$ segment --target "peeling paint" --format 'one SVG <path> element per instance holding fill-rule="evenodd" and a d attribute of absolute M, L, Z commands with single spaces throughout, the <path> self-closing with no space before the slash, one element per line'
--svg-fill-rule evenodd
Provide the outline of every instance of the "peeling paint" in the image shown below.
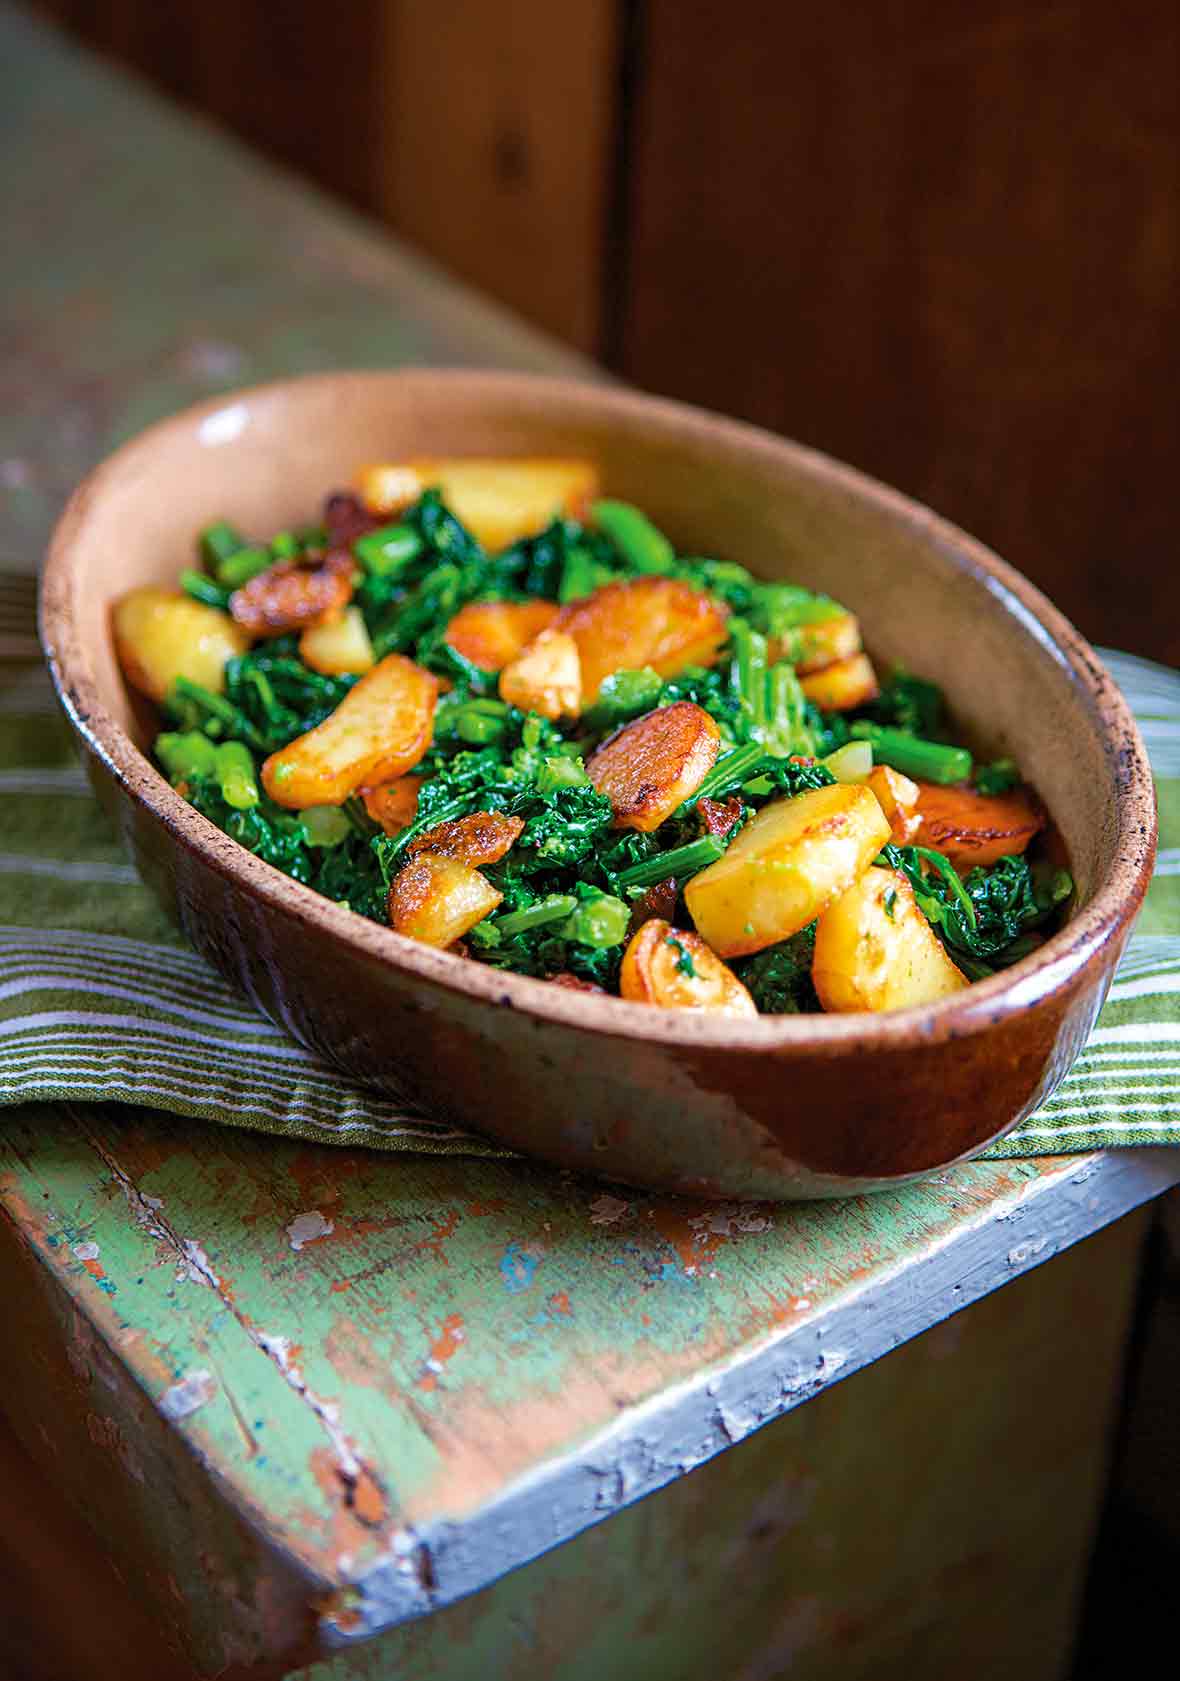
<path fill-rule="evenodd" d="M 334 1222 L 328 1219 L 318 1210 L 299 1213 L 285 1228 L 292 1251 L 300 1251 L 305 1245 L 331 1235 L 335 1230 Z"/>
<path fill-rule="evenodd" d="M 595 1199 L 590 1205 L 590 1223 L 594 1225 L 609 1225 L 621 1220 L 631 1212 L 631 1204 L 623 1200 L 608 1194 L 604 1194 Z"/>
<path fill-rule="evenodd" d="M 160 1398 L 160 1409 L 169 1420 L 177 1421 L 189 1416 L 209 1401 L 217 1391 L 217 1382 L 208 1370 L 198 1369 L 187 1374 L 169 1387 Z"/>
<path fill-rule="evenodd" d="M 521 1248 L 517 1242 L 513 1241 L 507 1244 L 499 1264 L 499 1269 L 504 1288 L 510 1293 L 515 1294 L 528 1290 L 531 1286 L 541 1257 Z"/>

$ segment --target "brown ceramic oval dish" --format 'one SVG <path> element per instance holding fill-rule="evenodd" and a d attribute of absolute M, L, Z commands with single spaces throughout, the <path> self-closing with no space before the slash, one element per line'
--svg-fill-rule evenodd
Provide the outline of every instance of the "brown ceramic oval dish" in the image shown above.
<path fill-rule="evenodd" d="M 978 1151 L 1033 1110 L 1060 1082 L 1090 1030 L 1150 876 L 1156 828 L 1147 756 L 1127 707 L 1090 647 L 1035 588 L 973 540 L 916 504 L 824 457 L 747 426 L 622 390 L 508 374 L 417 371 L 338 374 L 293 380 L 214 400 L 152 427 L 102 464 L 74 494 L 55 535 L 43 584 L 42 638 L 63 704 L 87 748 L 90 774 L 144 875 L 199 951 L 304 1042 L 347 1074 L 549 1160 L 643 1186 L 785 1200 L 866 1191 L 938 1168 Z M 609 494 L 638 502 L 684 549 L 738 560 L 757 572 L 823 588 L 858 612 L 875 655 L 904 661 L 946 687 L 954 711 L 989 753 L 1011 752 L 1045 799 L 1065 840 L 1078 886 L 1078 907 L 1065 928 L 1017 966 L 935 1006 L 881 1015 L 716 1019 L 579 994 L 429 949 L 340 908 L 246 852 L 188 805 L 143 756 L 153 728 L 121 680 L 108 627 L 111 600 L 135 584 L 175 582 L 199 526 L 220 515 L 260 533 L 302 520 L 365 459 L 464 454 L 586 455 L 598 461 Z"/>

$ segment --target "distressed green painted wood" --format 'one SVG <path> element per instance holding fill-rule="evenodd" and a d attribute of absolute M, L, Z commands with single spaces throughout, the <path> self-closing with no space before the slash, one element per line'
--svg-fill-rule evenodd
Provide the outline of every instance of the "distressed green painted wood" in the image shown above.
<path fill-rule="evenodd" d="M 352 1649 L 331 1672 L 435 1674 L 472 1629 L 464 1674 L 512 1674 L 512 1640 L 547 1642 L 546 1593 L 575 1593 L 561 1554 L 451 1611 L 438 1608 L 581 1530 L 588 1570 L 616 1533 L 619 1558 L 650 1580 L 643 1607 L 622 1603 L 621 1563 L 588 1605 L 625 1632 L 671 1593 L 657 1540 L 682 1534 L 701 1485 L 716 1489 L 737 1548 L 744 1502 L 795 1431 L 848 1511 L 837 1458 L 873 1428 L 874 1384 L 897 1384 L 897 1419 L 910 1403 L 909 1377 L 890 1360 L 686 1482 L 684 1472 L 1154 1194 L 1180 1172 L 1164 1153 L 970 1166 L 893 1197 L 795 1210 L 717 1208 L 620 1195 L 521 1164 L 385 1158 L 291 1146 L 113 1108 L 74 1113 L 46 1108 L 6 1116 L 0 1138 L 0 1282 L 8 1300 L 1 1403 L 44 1469 L 85 1511 L 194 1674 L 277 1674 L 334 1644 Z M 580 365 L 347 217 L 0 5 L 0 188 L 5 206 L 5 356 L 0 362 L 0 563 L 34 567 L 63 496 L 94 461 L 137 426 L 208 391 L 283 372 L 347 363 L 476 362 L 556 369 Z M 1117 1314 L 1093 1349 L 1103 1388 L 1118 1353 Z M 671 1481 L 677 1488 L 600 1531 L 588 1526 Z M 1075 1567 L 1083 1524 L 1076 1513 L 1054 1542 Z M 973 1416 L 1001 1430 L 1017 1416 L 994 1395 Z M 367 1646 L 351 1642 L 426 1611 L 436 1614 Z M 1100 1441 L 1102 1412 L 1090 1396 L 1087 1441 Z M 1124 1289 L 1133 1242 L 1112 1249 Z"/>

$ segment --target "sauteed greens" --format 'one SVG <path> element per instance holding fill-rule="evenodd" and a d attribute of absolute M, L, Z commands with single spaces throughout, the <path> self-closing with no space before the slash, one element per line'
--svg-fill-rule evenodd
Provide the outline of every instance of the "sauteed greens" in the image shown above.
<path fill-rule="evenodd" d="M 1073 883 L 1050 859 L 1043 808 L 1010 759 L 979 766 L 955 737 L 939 687 L 900 668 L 878 677 L 854 615 L 831 598 L 793 584 L 761 582 L 737 562 L 682 554 L 636 506 L 602 497 L 590 462 L 440 460 L 383 464 L 362 470 L 356 491 L 330 494 L 318 522 L 259 541 L 222 520 L 204 530 L 178 590 L 136 589 L 114 606 L 115 640 L 128 680 L 158 703 L 168 724 L 154 744 L 161 770 L 198 811 L 257 856 L 355 912 L 474 962 L 660 1006 L 746 1015 L 889 1009 L 941 999 L 1033 950 L 1062 914 Z"/>

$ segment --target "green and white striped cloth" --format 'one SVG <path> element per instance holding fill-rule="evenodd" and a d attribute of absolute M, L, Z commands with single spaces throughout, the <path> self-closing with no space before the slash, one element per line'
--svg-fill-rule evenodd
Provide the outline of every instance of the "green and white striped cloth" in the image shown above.
<path fill-rule="evenodd" d="M 46 1100 L 118 1100 L 284 1136 L 394 1150 L 503 1155 L 497 1146 L 354 1086 L 264 1018 L 183 943 L 131 868 L 91 794 L 41 662 L 35 632 L 33 580 L 0 576 L 0 1104 Z M 1017 1156 L 1180 1141 L 1180 675 L 1132 656 L 1108 653 L 1106 659 L 1140 719 L 1157 778 L 1161 811 L 1161 849 L 1156 879 L 1099 1023 L 1072 1073 L 1048 1103 L 989 1154 Z"/>

